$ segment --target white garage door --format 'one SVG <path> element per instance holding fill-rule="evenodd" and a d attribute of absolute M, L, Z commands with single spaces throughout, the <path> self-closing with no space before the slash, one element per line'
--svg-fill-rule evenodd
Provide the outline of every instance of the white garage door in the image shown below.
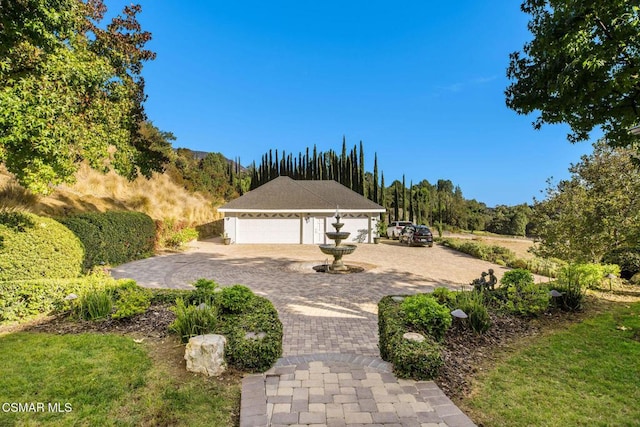
<path fill-rule="evenodd" d="M 300 243 L 300 218 L 239 218 L 237 224 L 237 243 Z"/>

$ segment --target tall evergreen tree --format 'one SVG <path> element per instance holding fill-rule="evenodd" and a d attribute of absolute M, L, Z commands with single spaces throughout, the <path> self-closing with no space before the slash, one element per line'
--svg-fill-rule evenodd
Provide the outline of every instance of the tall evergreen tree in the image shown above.
<path fill-rule="evenodd" d="M 405 221 L 407 220 L 407 194 L 405 180 L 405 176 L 403 173 L 402 184 L 402 220 Z"/>

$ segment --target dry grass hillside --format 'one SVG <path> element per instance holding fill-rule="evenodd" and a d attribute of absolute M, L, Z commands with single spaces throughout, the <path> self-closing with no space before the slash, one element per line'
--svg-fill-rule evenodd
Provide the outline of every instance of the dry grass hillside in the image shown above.
<path fill-rule="evenodd" d="M 140 177 L 132 182 L 112 172 L 103 174 L 83 165 L 76 176 L 76 183 L 72 185 L 62 185 L 56 188 L 52 194 L 42 197 L 37 197 L 23 189 L 4 168 L 0 165 L 0 207 L 9 207 L 24 208 L 34 213 L 49 216 L 63 216 L 71 213 L 114 210 L 142 211 L 157 220 L 171 220 L 182 221 L 192 226 L 210 223 L 221 218 L 217 211 L 213 201 L 198 193 L 190 193 L 172 181 L 168 175 L 156 174 L 150 179 Z"/>

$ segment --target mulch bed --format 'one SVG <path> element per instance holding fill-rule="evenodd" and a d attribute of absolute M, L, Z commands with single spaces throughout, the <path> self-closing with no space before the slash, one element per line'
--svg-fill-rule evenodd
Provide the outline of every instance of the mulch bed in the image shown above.
<path fill-rule="evenodd" d="M 520 341 L 535 337 L 547 330 L 556 328 L 560 325 L 572 322 L 579 321 L 582 317 L 581 313 L 572 313 L 556 310 L 547 312 L 536 318 L 527 319 L 522 317 L 491 314 L 491 328 L 483 334 L 478 334 L 469 329 L 455 325 L 448 331 L 443 344 L 443 356 L 444 364 L 435 381 L 447 396 L 454 400 L 460 400 L 469 394 L 473 377 L 484 369 L 488 369 L 498 360 L 499 350 L 503 349 Z"/>
<path fill-rule="evenodd" d="M 479 334 L 455 324 L 447 333 L 443 346 L 443 355 L 444 365 L 435 381 L 449 398 L 456 400 L 461 399 L 470 392 L 472 379 L 478 372 L 490 366 L 497 358 L 497 351 L 528 337 L 537 336 L 545 330 L 580 317 L 574 313 L 556 311 L 546 313 L 535 319 L 526 319 L 514 316 L 499 316 L 491 314 L 492 327 L 485 333 Z M 146 313 L 128 319 L 93 321 L 75 320 L 62 316 L 53 317 L 25 328 L 30 331 L 60 334 L 69 334 L 90 332 L 99 333 L 116 333 L 132 335 L 138 338 L 145 338 L 149 340 L 163 340 L 171 335 L 167 328 L 175 318 L 175 314 L 169 310 L 169 305 L 152 305 Z"/>
<path fill-rule="evenodd" d="M 51 318 L 46 321 L 31 326 L 26 329 L 30 331 L 60 334 L 72 334 L 89 332 L 131 334 L 135 336 L 161 339 L 171 335 L 167 328 L 175 318 L 175 314 L 169 310 L 169 306 L 164 304 L 160 305 L 152 305 L 145 313 L 134 316 L 128 319 L 108 319 L 97 321 L 77 320 L 62 316 L 56 316 Z"/>

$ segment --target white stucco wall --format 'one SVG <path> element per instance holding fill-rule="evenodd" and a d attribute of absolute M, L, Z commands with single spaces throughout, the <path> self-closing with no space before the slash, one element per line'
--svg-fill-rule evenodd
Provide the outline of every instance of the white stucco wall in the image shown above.
<path fill-rule="evenodd" d="M 224 230 L 231 239 L 232 243 L 264 243 L 313 244 L 332 243 L 324 236 L 324 232 L 335 230 L 331 224 L 335 222 L 335 218 L 324 213 L 316 213 L 311 212 L 303 214 L 245 214 L 227 213 L 224 220 Z M 375 222 L 378 218 L 365 213 L 363 214 L 344 214 L 340 221 L 344 223 L 342 230 L 352 233 L 343 243 L 356 243 L 362 230 L 370 230 L 362 234 L 362 243 L 371 243 L 375 232 Z"/>

